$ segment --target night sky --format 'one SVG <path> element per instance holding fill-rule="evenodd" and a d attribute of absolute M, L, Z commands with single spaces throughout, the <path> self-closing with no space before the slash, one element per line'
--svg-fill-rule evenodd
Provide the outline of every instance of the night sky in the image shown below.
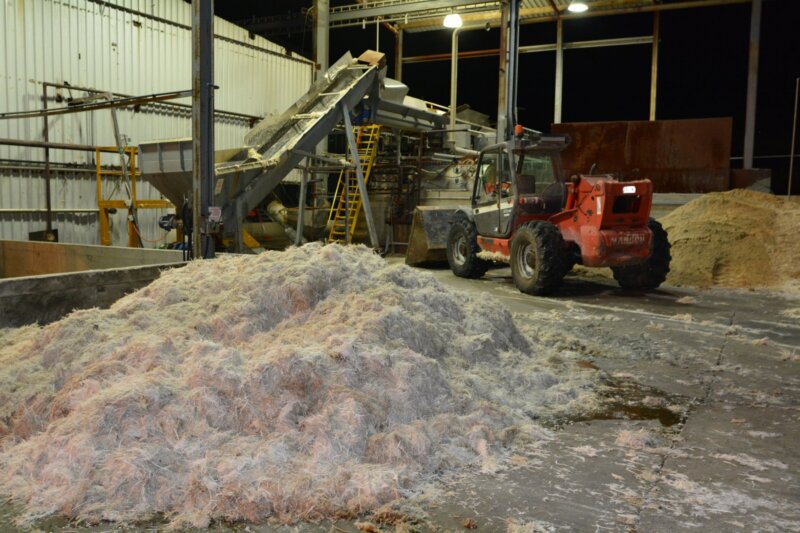
<path fill-rule="evenodd" d="M 733 116 L 732 157 L 741 158 L 743 147 L 750 13 L 749 4 L 662 12 L 657 111 L 658 120 Z M 762 9 L 761 46 L 756 128 L 755 167 L 773 168 L 773 185 L 777 193 L 785 193 L 789 157 L 767 158 L 762 156 L 788 155 L 790 149 L 795 80 L 800 74 L 800 0 L 765 0 Z M 651 49 L 649 45 L 628 46 L 564 51 L 563 122 L 648 120 Z M 518 104 L 520 122 L 526 126 L 547 132 L 553 116 L 555 52 L 521 54 Z M 498 57 L 460 60 L 458 102 L 496 118 Z M 564 20 L 564 42 L 598 39 L 652 35 L 652 13 Z M 449 104 L 449 61 L 403 65 L 403 81 L 410 86 L 410 95 L 445 105 Z M 299 11 L 312 1 L 275 0 L 268 2 L 240 1 L 216 2 L 216 14 L 233 22 L 251 17 Z M 350 49 L 355 55 L 368 48 L 375 48 L 375 26 L 331 30 L 330 57 L 331 62 Z M 404 56 L 450 52 L 450 30 L 404 34 Z M 460 39 L 460 51 L 499 47 L 499 29 L 462 32 Z M 520 45 L 555 43 L 555 22 L 521 25 Z M 310 28 L 289 36 L 269 36 L 270 39 L 310 58 L 313 53 Z M 394 71 L 394 36 L 388 29 L 380 28 L 380 49 L 387 54 L 390 77 Z M 800 158 L 795 158 L 794 194 L 800 194 Z M 732 167 L 741 167 L 741 159 L 734 159 Z"/>

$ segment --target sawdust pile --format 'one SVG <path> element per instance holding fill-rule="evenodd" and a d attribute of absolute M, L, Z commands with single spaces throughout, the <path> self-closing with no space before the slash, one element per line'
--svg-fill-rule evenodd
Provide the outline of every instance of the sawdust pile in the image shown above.
<path fill-rule="evenodd" d="M 24 523 L 55 514 L 92 523 L 101 520 L 135 521 L 163 516 L 175 527 L 208 525 L 212 520 L 312 520 L 356 515 L 408 495 L 443 472 L 497 468 L 508 448 L 548 437 L 548 432 L 529 422 L 536 417 L 588 408 L 594 399 L 592 373 L 570 371 L 571 365 L 520 333 L 507 309 L 487 298 L 476 299 L 444 288 L 431 276 L 400 265 L 390 265 L 364 248 L 310 245 L 285 251 L 196 262 L 166 273 L 151 285 L 118 301 L 108 310 L 82 310 L 48 326 L 0 333 L 0 491 L 25 506 Z"/>
<path fill-rule="evenodd" d="M 671 270 L 667 282 L 675 285 L 743 287 L 780 287 L 800 284 L 800 202 L 767 194 L 746 190 L 734 190 L 728 192 L 707 194 L 675 210 L 661 220 L 668 233 L 672 248 Z"/>

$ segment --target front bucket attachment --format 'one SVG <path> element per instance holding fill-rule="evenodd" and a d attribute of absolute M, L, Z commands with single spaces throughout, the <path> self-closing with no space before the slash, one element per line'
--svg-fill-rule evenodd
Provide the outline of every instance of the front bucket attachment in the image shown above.
<path fill-rule="evenodd" d="M 419 266 L 427 264 L 447 262 L 446 254 L 447 238 L 455 210 L 451 207 L 435 206 L 418 206 L 414 211 L 405 260 L 406 264 L 413 266 Z"/>

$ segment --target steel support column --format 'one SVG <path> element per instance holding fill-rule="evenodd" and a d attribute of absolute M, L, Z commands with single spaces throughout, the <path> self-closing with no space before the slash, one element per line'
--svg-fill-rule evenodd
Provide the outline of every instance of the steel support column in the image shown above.
<path fill-rule="evenodd" d="M 800 98 L 800 77 L 796 78 L 792 128 L 791 139 L 790 158 L 788 178 L 787 189 L 787 196 L 792 195 L 792 184 L 794 169 L 794 165 L 796 141 L 797 122 L 798 114 L 798 101 Z"/>
<path fill-rule="evenodd" d="M 759 51 L 760 45 L 760 32 L 762 0 L 752 0 L 751 17 L 748 72 L 744 146 L 744 169 L 753 168 L 754 143 L 755 133 L 756 108 L 758 77 Z"/>
<path fill-rule="evenodd" d="M 554 117 L 553 122 L 557 124 L 562 122 L 563 83 L 563 20 L 560 16 L 557 20 L 556 52 L 555 85 Z"/>
<path fill-rule="evenodd" d="M 213 26 L 214 0 L 193 0 L 192 5 L 192 112 L 193 168 L 192 207 L 193 216 L 192 227 L 192 244 L 193 258 L 214 258 L 214 245 L 209 232 L 209 208 L 213 200 L 214 160 L 214 117 L 213 84 Z"/>
<path fill-rule="evenodd" d="M 398 29 L 395 34 L 395 79 L 398 81 L 402 81 L 402 73 L 403 51 L 403 36 L 404 32 L 402 30 Z"/>
<path fill-rule="evenodd" d="M 300 246 L 303 241 L 303 232 L 308 180 L 308 169 L 309 159 L 306 159 L 306 165 L 303 169 L 301 181 L 298 208 L 298 217 L 295 241 L 295 246 Z"/>
<path fill-rule="evenodd" d="M 348 143 L 349 150 L 354 164 L 357 178 L 357 182 L 362 201 L 362 205 L 367 225 L 372 248 L 377 249 L 379 246 L 376 230 L 374 223 L 366 184 L 355 138 L 353 134 L 353 129 L 347 105 L 342 102 L 341 107 L 345 131 Z M 346 192 L 345 197 L 350 195 Z M 349 234 L 349 224 L 347 230 Z"/>
<path fill-rule="evenodd" d="M 329 38 L 330 16 L 330 0 L 314 0 L 314 57 L 317 69 L 315 78 L 317 79 L 327 71 L 329 64 Z"/>
<path fill-rule="evenodd" d="M 314 0 L 313 7 L 314 19 L 314 32 L 313 34 L 315 70 L 314 80 L 318 80 L 325 74 L 329 67 L 330 11 L 330 0 Z M 318 154 L 322 154 L 327 153 L 329 145 L 327 135 L 316 146 L 314 151 Z M 317 192 L 323 196 L 327 196 L 328 192 L 328 183 L 327 174 L 324 179 L 317 184 Z"/>
<path fill-rule="evenodd" d="M 501 0 L 500 46 L 499 51 L 499 67 L 498 96 L 496 142 L 501 142 L 506 139 L 507 121 L 507 108 L 506 101 L 507 93 L 506 89 L 508 73 L 508 48 L 509 20 L 510 2 L 514 0 Z"/>
<path fill-rule="evenodd" d="M 653 18 L 653 41 L 652 46 L 651 69 L 650 99 L 649 118 L 650 121 L 656 121 L 657 95 L 658 63 L 660 30 L 660 13 L 655 11 Z"/>

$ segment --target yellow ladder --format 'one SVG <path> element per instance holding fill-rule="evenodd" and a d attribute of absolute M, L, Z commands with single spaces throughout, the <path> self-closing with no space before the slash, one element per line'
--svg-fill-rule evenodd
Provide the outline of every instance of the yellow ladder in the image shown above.
<path fill-rule="evenodd" d="M 361 211 L 363 203 L 358 185 L 357 176 L 355 168 L 346 168 L 341 170 L 334 198 L 335 202 L 331 209 L 329 217 L 330 230 L 328 242 L 352 242 L 353 235 L 357 224 L 358 216 Z M 367 125 L 354 127 L 353 132 L 356 137 L 357 150 L 363 173 L 365 185 L 368 182 L 376 156 L 381 129 L 381 125 Z M 352 163 L 352 156 L 347 158 Z"/>

